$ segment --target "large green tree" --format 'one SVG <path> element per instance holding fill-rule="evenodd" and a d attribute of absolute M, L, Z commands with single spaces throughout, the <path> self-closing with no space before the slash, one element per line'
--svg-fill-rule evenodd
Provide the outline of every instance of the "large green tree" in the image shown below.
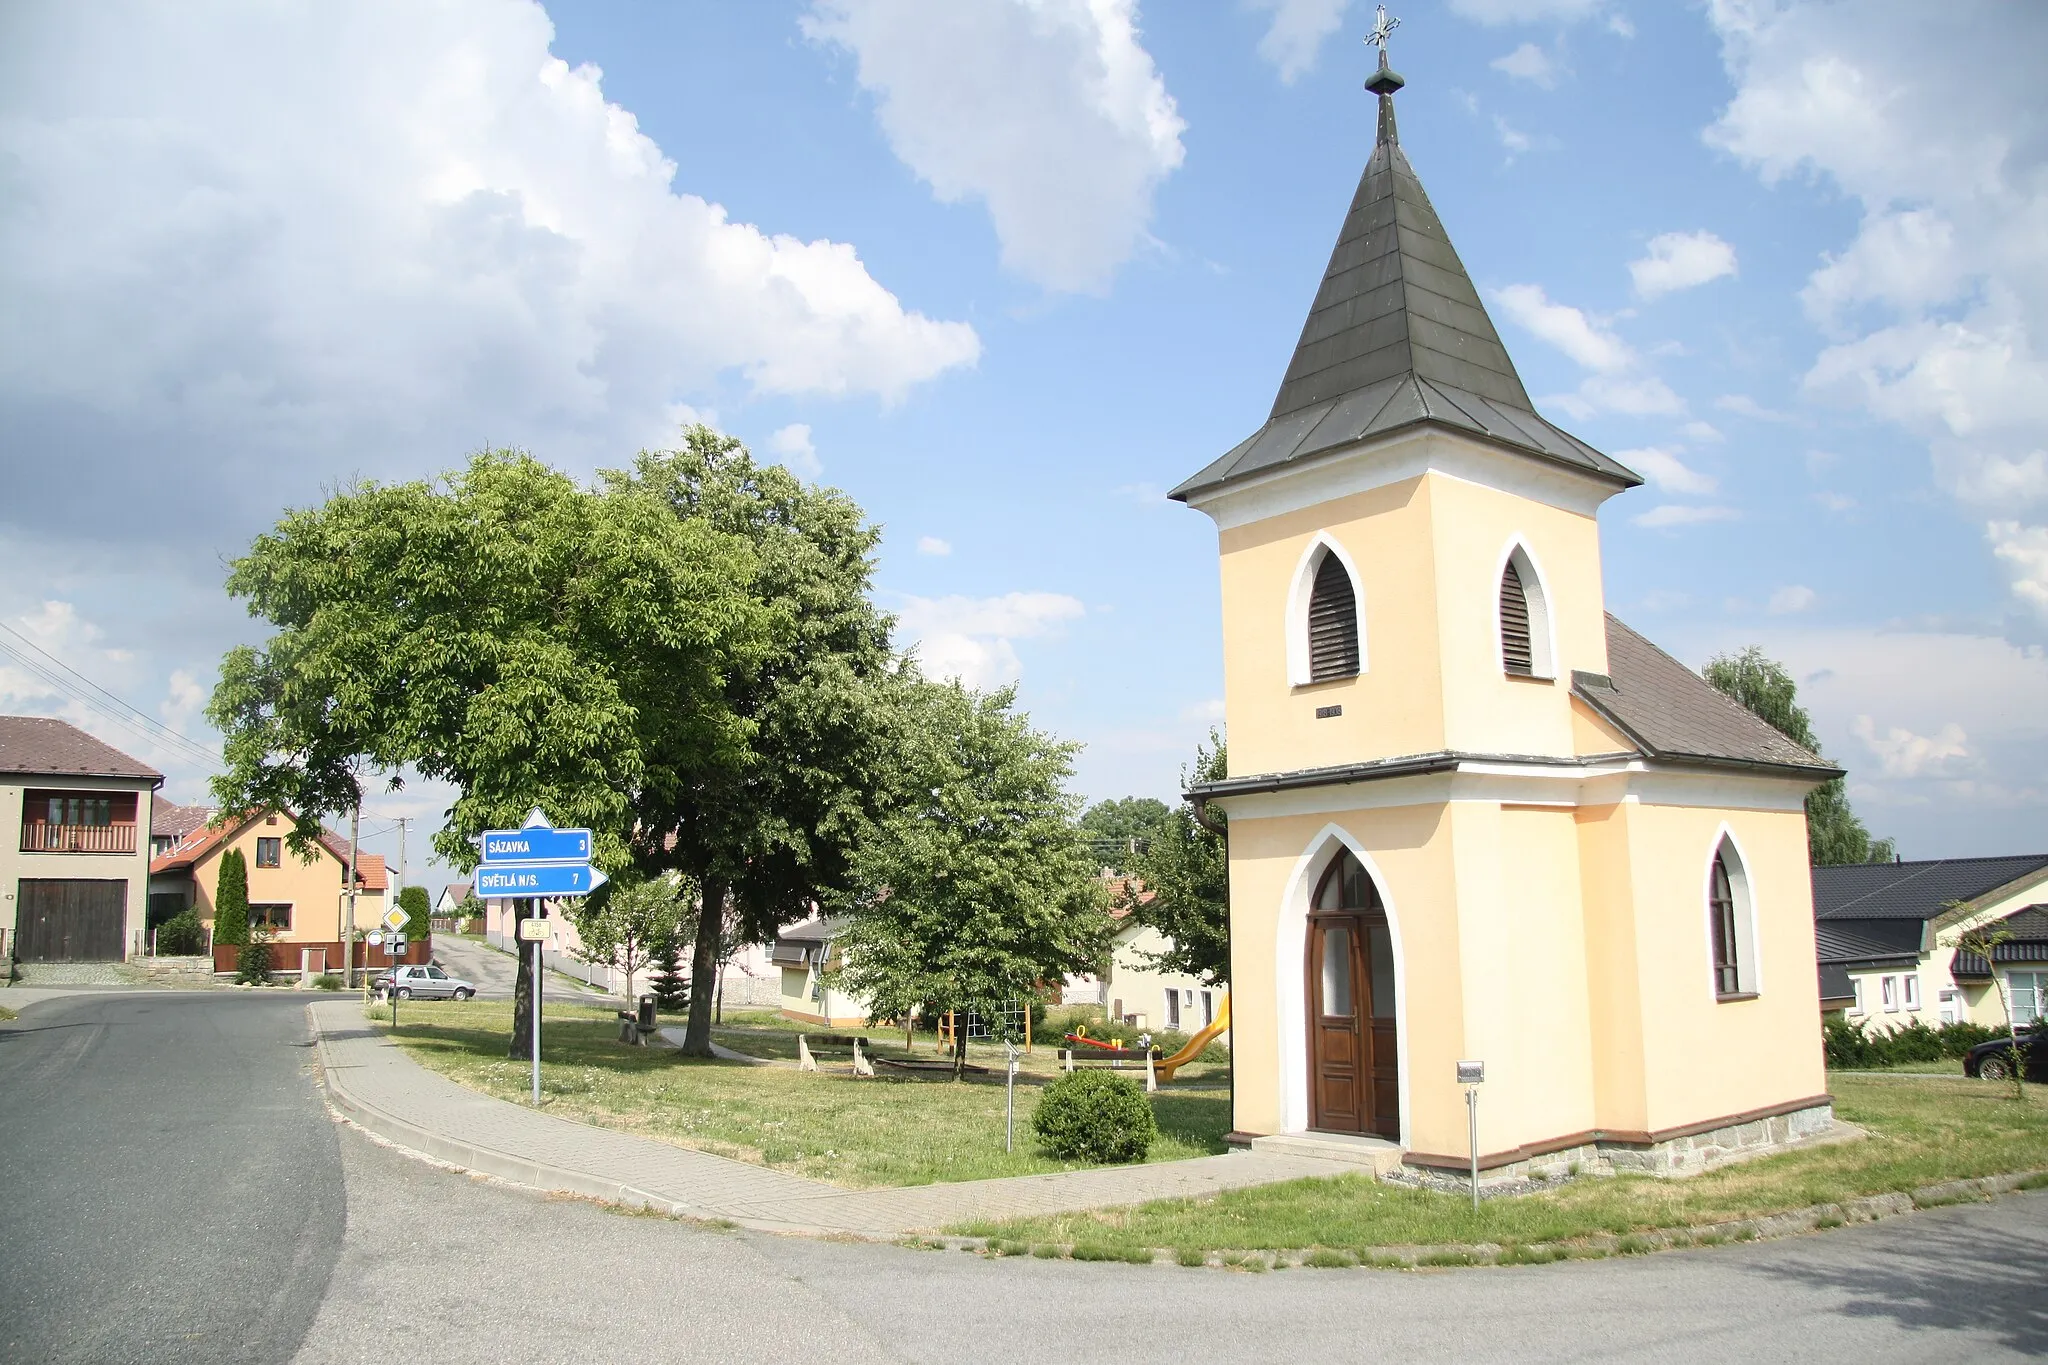
<path fill-rule="evenodd" d="M 463 469 L 432 482 L 351 485 L 317 507 L 291 512 L 232 566 L 227 587 L 273 628 L 264 645 L 229 652 L 207 714 L 224 734 L 225 770 L 213 786 L 223 808 L 296 811 L 290 843 L 310 855 L 324 818 L 358 806 L 368 773 L 414 771 L 458 790 L 434 845 L 447 862 L 467 870 L 477 861 L 472 839 L 486 828 L 517 826 L 537 806 L 557 824 L 593 827 L 597 865 L 620 870 L 629 862 L 651 778 L 684 763 L 733 762 L 749 752 L 755 723 L 727 704 L 728 679 L 756 674 L 787 621 L 750 590 L 760 568 L 748 539 L 678 508 L 645 481 L 619 474 L 590 489 L 516 451 L 479 454 Z M 512 1056 L 530 1057 L 531 962 L 521 957 Z"/>
<path fill-rule="evenodd" d="M 1171 944 L 1156 956 L 1157 965 L 1167 971 L 1191 974 L 1210 983 L 1225 981 L 1229 975 L 1228 870 L 1225 836 L 1199 822 L 1191 805 L 1177 806 L 1130 868 L 1151 899 L 1140 898 L 1135 885 L 1126 888 L 1125 903 L 1135 920 L 1159 931 Z M 1198 747 L 1192 766 L 1182 770 L 1182 786 L 1221 779 L 1227 772 L 1226 746 L 1221 735 L 1212 729 L 1207 743 Z M 1212 807 L 1207 811 L 1211 822 L 1222 825 L 1222 812 Z"/>
<path fill-rule="evenodd" d="M 634 854 L 643 871 L 680 870 L 700 891 L 684 1052 L 708 1056 L 717 971 L 731 941 L 758 942 L 854 886 L 854 851 L 879 811 L 896 763 L 882 718 L 890 695 L 902 682 L 889 640 L 890 621 L 871 601 L 872 555 L 880 533 L 843 492 L 805 485 L 780 466 L 758 466 L 739 442 L 700 425 L 686 430 L 682 448 L 642 455 L 631 474 L 613 477 L 664 503 L 679 522 L 702 524 L 749 547 L 747 590 L 768 624 L 762 647 L 748 667 L 727 670 L 719 700 L 733 723 L 733 742 L 714 747 L 668 744 L 643 768 L 635 801 Z"/>
<path fill-rule="evenodd" d="M 1102 800 L 1087 808 L 1080 820 L 1082 831 L 1088 837 L 1094 857 L 1119 871 L 1128 871 L 1130 863 L 1145 851 L 1169 821 L 1170 813 L 1166 803 L 1150 797 L 1125 797 Z"/>
<path fill-rule="evenodd" d="M 1066 792 L 1075 747 L 1036 730 L 1014 706 L 1014 688 L 978 694 L 953 683 L 909 682 L 899 689 L 892 805 L 862 847 L 847 927 L 841 932 L 838 984 L 867 1001 L 873 1017 L 907 1019 L 918 1009 L 992 1015 L 1032 996 L 1038 984 L 1097 966 L 1108 949 L 1109 923 L 1095 864 L 1075 820 L 1079 802 Z M 956 1076 L 964 1060 L 964 1046 L 955 1053 Z"/>
<path fill-rule="evenodd" d="M 1703 674 L 1709 683 L 1817 757 L 1823 753 L 1805 709 L 1798 703 L 1796 683 L 1781 663 L 1767 657 L 1759 646 L 1751 645 L 1735 653 L 1718 655 L 1710 659 Z M 1896 846 L 1891 838 L 1874 839 L 1852 809 L 1846 794 L 1844 778 L 1836 778 L 1813 789 L 1806 798 L 1810 860 L 1815 866 L 1890 861 Z"/>

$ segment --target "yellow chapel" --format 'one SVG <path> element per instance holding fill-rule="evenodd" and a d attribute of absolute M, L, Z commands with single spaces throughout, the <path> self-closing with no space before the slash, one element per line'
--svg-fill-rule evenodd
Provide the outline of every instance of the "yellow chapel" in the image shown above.
<path fill-rule="evenodd" d="M 1838 770 L 1779 734 L 1604 610 L 1598 511 L 1642 479 L 1538 414 L 1398 140 L 1393 97 L 1401 85 L 1380 48 L 1377 139 L 1266 424 L 1170 494 L 1214 519 L 1219 534 L 1229 775 L 1189 793 L 1199 809 L 1228 817 L 1235 1141 L 1346 1153 L 1400 1179 L 1458 1180 L 1471 1160 L 1460 1061 L 1483 1062 L 1478 1159 L 1482 1183 L 1614 1168 L 1685 1174 L 1730 1155 L 1802 1140 L 1833 1127 L 1822 1062 L 1804 796 Z"/>

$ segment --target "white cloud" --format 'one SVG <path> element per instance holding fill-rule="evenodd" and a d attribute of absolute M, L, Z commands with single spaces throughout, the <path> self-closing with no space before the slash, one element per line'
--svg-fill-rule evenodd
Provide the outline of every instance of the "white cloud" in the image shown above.
<path fill-rule="evenodd" d="M 1525 23 L 1554 22 L 1569 23 L 1591 18 L 1605 8 L 1606 0 L 1450 0 L 1450 10 L 1459 16 L 1490 26 Z"/>
<path fill-rule="evenodd" d="M 919 538 L 916 544 L 917 552 L 922 555 L 936 557 L 945 557 L 951 555 L 953 548 L 950 542 L 937 536 L 925 535 Z"/>
<path fill-rule="evenodd" d="M 1651 482 L 1660 488 L 1675 494 L 1706 496 L 1717 491 L 1717 481 L 1711 476 L 1696 471 L 1683 463 L 1676 452 L 1656 447 L 1616 451 L 1614 458 L 1626 466 L 1642 472 Z"/>
<path fill-rule="evenodd" d="M 1784 615 L 1801 613 L 1811 608 L 1818 598 L 1814 590 L 1803 585 L 1787 585 L 1773 592 L 1767 603 L 1766 610 L 1773 615 Z"/>
<path fill-rule="evenodd" d="M 176 669 L 169 676 L 166 699 L 159 704 L 158 711 L 164 723 L 171 729 L 183 732 L 198 718 L 207 698 L 207 692 L 189 670 Z"/>
<path fill-rule="evenodd" d="M 1710 231 L 1701 230 L 1687 233 L 1675 232 L 1660 234 L 1649 241 L 1646 255 L 1629 263 L 1628 267 L 1636 293 L 1646 301 L 1738 273 L 1735 248 Z"/>
<path fill-rule="evenodd" d="M 1892 726 L 1882 738 L 1877 734 L 1875 723 L 1869 715 L 1858 715 L 1851 730 L 1878 759 L 1884 777 L 1916 778 L 1942 773 L 1956 760 L 1969 757 L 1966 732 L 1955 722 L 1946 723 L 1933 737 L 1919 735 L 1902 727 Z"/>
<path fill-rule="evenodd" d="M 1828 340 L 1805 377 L 1806 392 L 1889 420 L 1925 439 L 1937 483 L 1968 510 L 2001 519 L 1990 550 L 2008 565 L 2016 600 L 2040 609 L 2040 579 L 2027 565 L 2034 532 L 2048 534 L 2048 113 L 2038 95 L 2038 53 L 2048 49 L 2048 6 L 1996 6 L 1966 21 L 1919 27 L 1909 51 L 1892 39 L 1927 13 L 1911 0 L 1878 0 L 1853 8 L 1807 3 L 1759 4 L 1717 0 L 1708 7 L 1736 93 L 1706 136 L 1771 184 L 1799 174 L 1828 182 L 1860 204 L 1862 219 L 1847 244 L 1826 254 L 1801 293 L 1801 303 Z"/>
<path fill-rule="evenodd" d="M 1503 148 L 1509 152 L 1511 157 L 1528 151 L 1533 144 L 1531 137 L 1511 125 L 1503 116 L 1497 114 L 1492 117 L 1497 136 Z"/>
<path fill-rule="evenodd" d="M 677 186 L 677 167 L 604 92 L 595 67 L 569 67 L 549 52 L 554 30 L 538 4 L 492 0 L 304 6 L 38 6 L 8 26 L 13 69 L 37 76 L 0 82 L 0 298 L 0 437 L 22 474 L 0 514 L 75 525 L 81 535 L 195 537 L 217 582 L 217 553 L 289 502 L 349 474 L 409 476 L 448 465 L 486 443 L 526 446 L 558 463 L 591 467 L 668 436 L 678 400 L 736 379 L 746 392 L 896 398 L 980 353 L 974 329 L 906 309 L 844 242 L 801 240 L 730 219 L 725 209 Z M 99 481 L 60 474 L 69 449 L 94 449 Z M 129 496 L 109 501 L 91 482 L 123 487 Z"/>
<path fill-rule="evenodd" d="M 1846 512 L 1858 506 L 1856 500 L 1851 496 L 1832 491 L 1822 491 L 1814 494 L 1814 500 L 1827 510 L 1836 513 Z"/>
<path fill-rule="evenodd" d="M 1271 13 L 1272 19 L 1258 46 L 1259 55 L 1274 67 L 1283 83 L 1291 84 L 1314 65 L 1323 42 L 1340 27 L 1351 0 L 1244 0 L 1247 8 Z"/>
<path fill-rule="evenodd" d="M 2007 568 L 2014 594 L 2042 615 L 2048 618 L 2048 527 L 2021 524 L 2015 520 L 1989 522 L 1987 532 L 1995 555 Z"/>
<path fill-rule="evenodd" d="M 1697 420 L 1686 423 L 1680 430 L 1689 440 L 1708 442 L 1719 442 L 1725 439 L 1723 433 L 1708 422 Z"/>
<path fill-rule="evenodd" d="M 1675 415 L 1685 411 L 1684 401 L 1659 377 L 1652 375 L 1596 375 L 1583 382 L 1577 396 L 1591 408 L 1638 416 Z"/>
<path fill-rule="evenodd" d="M 957 678 L 970 687 L 989 687 L 1021 677 L 1022 665 L 1012 642 L 1057 634 L 1066 624 L 1087 614 L 1083 602 L 1069 595 L 1046 592 L 1014 592 L 996 597 L 977 598 L 955 595 L 937 598 L 906 596 L 898 613 L 899 631 L 914 642 L 928 676 Z"/>
<path fill-rule="evenodd" d="M 1735 519 L 1740 515 L 1736 509 L 1724 506 L 1662 504 L 1632 518 L 1634 524 L 1651 529 L 1667 528 Z"/>
<path fill-rule="evenodd" d="M 1513 79 L 1525 81 L 1546 90 L 1554 88 L 1558 72 L 1556 64 L 1545 50 L 1533 42 L 1524 42 L 1514 50 L 1493 60 L 1489 65 Z"/>
<path fill-rule="evenodd" d="M 770 447 L 791 472 L 806 480 L 814 482 L 822 475 L 823 469 L 812 440 L 812 428 L 807 424 L 797 423 L 780 428 L 771 435 Z"/>
<path fill-rule="evenodd" d="M 1513 284 L 1496 291 L 1495 298 L 1511 321 L 1558 349 L 1586 369 L 1602 372 L 1616 372 L 1634 364 L 1635 356 L 1626 344 L 1578 308 L 1550 300 L 1540 284 Z"/>
<path fill-rule="evenodd" d="M 802 21 L 806 35 L 854 54 L 860 84 L 875 97 L 879 122 L 897 156 L 929 184 L 941 202 L 983 201 L 991 215 L 1006 266 L 1051 290 L 1099 292 L 1145 239 L 1155 189 L 1184 159 L 1182 119 L 1136 27 L 1136 0 L 989 0 L 985 3 L 932 5 L 918 0 L 817 0 Z"/>
<path fill-rule="evenodd" d="M 1796 415 L 1764 406 L 1747 394 L 1727 394 L 1716 398 L 1715 405 L 1718 409 L 1754 420 L 1778 423 L 1795 423 L 1800 420 Z"/>

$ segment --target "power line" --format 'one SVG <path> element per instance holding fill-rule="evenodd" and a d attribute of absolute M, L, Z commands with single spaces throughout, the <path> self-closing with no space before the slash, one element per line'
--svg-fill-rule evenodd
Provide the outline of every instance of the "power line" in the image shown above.
<path fill-rule="evenodd" d="M 182 757 L 215 770 L 222 766 L 222 757 L 213 749 L 180 733 L 143 712 L 56 658 L 1 621 L 0 652 L 42 681 L 112 723 L 145 740 L 165 747 Z"/>

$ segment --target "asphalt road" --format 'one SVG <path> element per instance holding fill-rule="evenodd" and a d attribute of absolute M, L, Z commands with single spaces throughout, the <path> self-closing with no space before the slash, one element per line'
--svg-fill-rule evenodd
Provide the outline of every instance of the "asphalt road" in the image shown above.
<path fill-rule="evenodd" d="M 1407 1273 L 1299 1270 L 1263 1274 L 1010 1259 L 770 1237 L 621 1214 L 581 1201 L 543 1197 L 425 1165 L 326 1120 L 303 1068 L 305 1025 L 293 1001 L 274 997 L 130 995 L 38 1004 L 0 1039 L 0 1360 L 295 1360 L 321 1365 L 413 1358 L 484 1365 L 523 1361 L 951 1361 L 1114 1362 L 1700 1360 L 1998 1361 L 2048 1355 L 2048 1194 L 2025 1195 L 1777 1242 L 1541 1267 Z"/>
<path fill-rule="evenodd" d="M 487 945 L 446 933 L 434 938 L 434 956 L 450 973 L 477 984 L 480 999 L 510 999 L 514 996 L 517 974 L 517 960 L 510 955 Z M 600 1003 L 617 999 L 558 974 L 549 974 L 545 988 L 550 997 Z"/>
<path fill-rule="evenodd" d="M 289 1360 L 317 1310 L 340 1247 L 345 1196 L 335 1126 L 327 1117 L 311 1071 L 311 1038 L 301 1001 L 280 995 L 129 992 L 43 1001 L 0 1030 L 0 1359 L 27 1362 L 229 1362 Z"/>

